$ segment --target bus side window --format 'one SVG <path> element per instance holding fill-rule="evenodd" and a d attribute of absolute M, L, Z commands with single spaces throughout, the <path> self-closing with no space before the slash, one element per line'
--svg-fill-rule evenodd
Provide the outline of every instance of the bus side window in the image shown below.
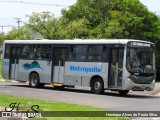
<path fill-rule="evenodd" d="M 74 47 L 70 47 L 69 50 L 68 61 L 75 61 L 76 56 L 75 55 L 75 48 Z"/>
<path fill-rule="evenodd" d="M 51 59 L 51 53 L 46 53 L 45 58 L 46 59 Z"/>
<path fill-rule="evenodd" d="M 52 59 L 51 58 L 51 45 L 38 45 L 36 51 L 35 50 L 36 56 L 36 58 L 40 60 Z"/>
<path fill-rule="evenodd" d="M 9 57 L 10 53 L 9 55 L 10 49 L 10 45 L 6 45 L 5 48 L 4 59 L 9 59 Z"/>
<path fill-rule="evenodd" d="M 29 51 L 29 45 L 25 45 L 22 47 L 22 51 L 21 58 L 24 59 L 28 59 Z"/>
<path fill-rule="evenodd" d="M 36 59 L 36 52 L 37 48 L 36 45 L 32 45 L 34 46 L 31 46 L 31 49 L 29 58 L 32 59 Z"/>
<path fill-rule="evenodd" d="M 106 46 L 104 45 L 96 45 L 92 46 L 94 45 L 89 45 L 87 54 L 87 58 L 86 61 L 91 62 L 105 62 L 107 58 Z"/>
<path fill-rule="evenodd" d="M 65 48 L 63 49 L 61 49 L 60 59 L 61 61 L 61 65 L 64 66 L 65 64 L 66 59 L 67 55 L 67 49 Z"/>
<path fill-rule="evenodd" d="M 44 56 L 43 51 L 44 53 L 43 49 L 43 45 L 38 45 L 36 53 L 37 53 L 37 59 L 44 59 Z"/>
<path fill-rule="evenodd" d="M 101 58 L 102 56 L 102 61 L 105 62 L 107 61 L 107 49 L 106 45 L 103 45 L 102 55 Z"/>
<path fill-rule="evenodd" d="M 95 62 L 96 60 L 96 52 L 95 54 L 96 50 L 95 52 L 95 46 L 90 45 L 88 46 L 87 57 L 86 61 L 91 62 Z"/>
<path fill-rule="evenodd" d="M 75 51 L 76 57 L 76 61 L 79 62 L 84 62 L 86 59 L 86 54 L 88 46 L 86 45 L 77 45 Z"/>
<path fill-rule="evenodd" d="M 44 55 L 44 59 L 46 59 L 50 60 L 51 58 L 51 52 L 52 48 L 51 50 L 51 45 L 48 45 L 44 47 L 44 51 L 45 51 Z"/>

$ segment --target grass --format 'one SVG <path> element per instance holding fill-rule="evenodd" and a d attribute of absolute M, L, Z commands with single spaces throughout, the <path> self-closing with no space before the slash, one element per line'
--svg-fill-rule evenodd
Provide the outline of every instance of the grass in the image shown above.
<path fill-rule="evenodd" d="M 0 80 L 2 80 L 3 79 L 2 74 L 2 60 L 0 58 Z"/>
<path fill-rule="evenodd" d="M 2 59 L 0 59 L 0 80 L 6 80 L 6 79 L 2 77 Z"/>
<path fill-rule="evenodd" d="M 92 107 L 81 105 L 68 104 L 61 102 L 47 101 L 35 99 L 30 98 L 26 98 L 18 97 L 10 95 L 0 94 L 0 106 L 4 106 L 5 107 L 9 106 L 10 103 L 16 103 L 14 102 L 21 103 L 21 105 L 26 106 L 38 105 L 40 106 L 40 110 L 41 109 L 44 111 L 80 111 L 78 110 L 82 111 L 80 110 L 85 111 L 90 111 L 90 110 L 94 111 L 101 110 L 101 111 L 104 109 Z"/>
<path fill-rule="evenodd" d="M 2 76 L 2 59 L 0 59 L 0 80 L 4 80 L 4 78 Z"/>
<path fill-rule="evenodd" d="M 37 100 L 39 99 L 26 98 L 18 97 L 10 95 L 0 94 L 0 106 L 5 107 L 10 107 L 8 106 L 12 103 L 18 103 L 16 104 L 17 106 L 19 102 L 20 104 L 20 108 L 22 108 L 26 107 L 30 109 L 32 105 L 39 105 L 39 109 L 43 111 L 105 111 L 104 109 L 100 108 L 93 107 L 82 105 L 68 104 L 61 102 L 49 101 Z M 76 120 L 74 119 L 79 120 L 84 120 L 82 119 L 87 120 L 85 119 L 90 120 L 98 120 L 96 119 L 102 120 L 106 120 L 104 119 L 111 120 L 127 120 L 127 118 L 117 117 L 64 117 L 66 118 L 62 117 L 58 117 L 52 118 L 54 117 L 50 118 L 52 117 L 46 119 L 49 120 L 55 119 L 62 120 L 64 119 L 69 120 L 73 120 L 71 119 Z"/>

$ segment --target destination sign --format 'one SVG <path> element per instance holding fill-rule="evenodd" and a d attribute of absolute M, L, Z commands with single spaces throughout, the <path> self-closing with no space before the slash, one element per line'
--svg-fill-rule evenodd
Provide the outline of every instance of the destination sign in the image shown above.
<path fill-rule="evenodd" d="M 129 43 L 131 47 L 151 47 L 151 44 L 147 43 L 137 42 L 131 42 Z"/>

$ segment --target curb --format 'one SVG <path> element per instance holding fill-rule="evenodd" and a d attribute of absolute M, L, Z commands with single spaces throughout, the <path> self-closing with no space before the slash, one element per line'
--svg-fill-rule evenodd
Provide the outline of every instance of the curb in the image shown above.
<path fill-rule="evenodd" d="M 24 82 L 23 81 L 11 80 L 0 80 L 0 82 L 6 82 L 11 83 L 28 83 L 28 81 L 24 81 Z"/>
<path fill-rule="evenodd" d="M 160 96 L 160 92 L 154 95 L 155 96 Z"/>
<path fill-rule="evenodd" d="M 1 83 L 1 81 L 4 82 L 13 82 L 18 83 L 20 81 L 12 80 L 0 80 Z"/>

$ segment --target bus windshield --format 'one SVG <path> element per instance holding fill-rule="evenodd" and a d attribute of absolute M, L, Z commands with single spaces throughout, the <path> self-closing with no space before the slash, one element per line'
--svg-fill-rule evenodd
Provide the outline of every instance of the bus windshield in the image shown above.
<path fill-rule="evenodd" d="M 149 73 L 153 73 L 155 72 L 154 69 L 154 65 L 153 61 L 154 55 L 153 57 L 154 53 L 153 55 L 154 52 L 153 49 L 148 47 L 149 48 L 135 47 L 131 47 L 127 49 L 127 70 L 131 73 L 137 73 L 139 75 L 138 73 L 145 73 L 143 74 L 147 73 L 145 74 Z"/>

